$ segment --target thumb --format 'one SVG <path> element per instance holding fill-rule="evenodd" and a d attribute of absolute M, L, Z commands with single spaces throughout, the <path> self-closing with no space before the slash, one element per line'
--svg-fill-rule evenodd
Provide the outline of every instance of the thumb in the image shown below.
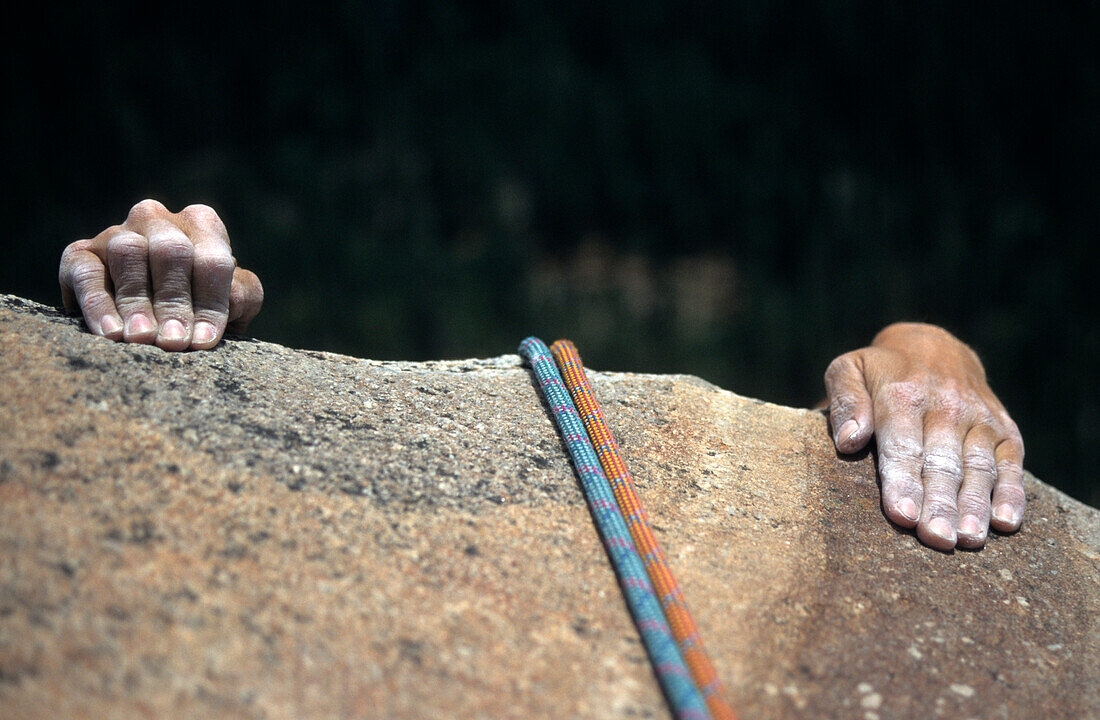
<path fill-rule="evenodd" d="M 842 453 L 852 453 L 861 449 L 867 444 L 873 433 L 873 408 L 865 377 L 862 351 L 857 350 L 840 356 L 833 360 L 827 368 L 824 379 L 829 400 L 829 412 L 834 442 L 838 451 Z"/>
<path fill-rule="evenodd" d="M 234 271 L 230 293 L 228 323 L 228 331 L 238 334 L 243 334 L 249 323 L 259 312 L 263 302 L 264 294 L 263 289 L 258 277 L 250 271 L 237 267 Z"/>

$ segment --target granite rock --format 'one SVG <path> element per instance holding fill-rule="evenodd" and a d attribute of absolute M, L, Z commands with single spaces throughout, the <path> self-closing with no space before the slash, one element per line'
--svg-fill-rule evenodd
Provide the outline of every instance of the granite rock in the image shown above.
<path fill-rule="evenodd" d="M 636 718 L 668 715 L 548 412 L 518 357 L 432 362 L 379 362 L 232 338 L 210 352 L 177 354 L 95 338 L 75 318 L 13 296 L 0 296 L 0 718 L 100 718 Z M 743 718 L 1075 718 L 1100 716 L 1100 514 L 1029 475 L 1026 524 L 1014 537 L 994 534 L 981 552 L 935 553 L 883 518 L 872 456 L 837 457 L 822 414 L 744 398 L 691 377 L 591 372 L 591 379 L 733 703 Z"/>

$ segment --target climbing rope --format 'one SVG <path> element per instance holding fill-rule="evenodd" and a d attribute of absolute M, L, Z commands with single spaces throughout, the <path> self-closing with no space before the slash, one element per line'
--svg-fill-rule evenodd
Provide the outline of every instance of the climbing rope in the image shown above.
<path fill-rule="evenodd" d="M 673 635 L 693 679 L 715 720 L 733 720 L 737 717 L 724 697 L 723 689 L 679 586 L 672 574 L 638 497 L 632 478 L 596 399 L 575 346 L 569 340 L 559 340 L 550 348 L 559 370 L 592 443 L 638 552 L 659 598 Z"/>
<path fill-rule="evenodd" d="M 672 637 L 670 629 L 622 516 L 619 512 L 607 479 L 546 345 L 539 338 L 529 337 L 520 345 L 519 352 L 529 363 L 537 378 L 574 463 L 587 501 L 615 570 L 628 605 L 661 685 L 676 717 L 682 720 L 704 720 L 711 717 Z"/>

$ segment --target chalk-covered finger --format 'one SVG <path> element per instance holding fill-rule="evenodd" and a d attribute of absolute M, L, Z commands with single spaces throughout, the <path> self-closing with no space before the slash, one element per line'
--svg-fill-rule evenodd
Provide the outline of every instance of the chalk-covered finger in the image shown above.
<path fill-rule="evenodd" d="M 207 349 L 217 344 L 225 330 L 229 318 L 230 298 L 235 265 L 225 227 L 215 211 L 204 205 L 193 205 L 184 209 L 178 216 L 180 225 L 189 235 L 194 246 L 191 277 L 194 324 L 191 347 L 195 349 Z"/>
<path fill-rule="evenodd" d="M 122 228 L 115 228 L 105 232 L 107 264 L 115 290 L 114 301 L 123 323 L 123 337 L 125 341 L 151 344 L 156 339 L 157 329 L 150 293 L 148 241 L 142 234 Z"/>
<path fill-rule="evenodd" d="M 65 306 L 71 310 L 80 310 L 88 327 L 96 334 L 115 340 L 122 339 L 123 326 L 112 296 L 106 267 L 101 257 L 93 251 L 93 240 L 82 240 L 70 244 L 63 253 L 59 269 L 59 281 Z"/>
<path fill-rule="evenodd" d="M 959 426 L 955 422 L 934 423 L 925 428 L 923 452 L 924 458 L 922 470 L 923 500 L 921 515 L 917 528 L 918 537 L 927 545 L 943 550 L 949 550 L 955 547 L 957 540 L 958 510 L 958 495 L 963 477 L 963 440 Z"/>
<path fill-rule="evenodd" d="M 193 312 L 191 288 L 192 265 L 195 254 L 194 244 L 181 229 L 169 222 L 158 221 L 148 224 L 145 233 L 149 241 L 149 260 L 154 314 L 158 325 L 157 345 L 167 350 L 182 350 L 190 345 L 192 332 Z"/>
<path fill-rule="evenodd" d="M 992 497 L 992 527 L 1001 532 L 1013 532 L 1019 529 L 1023 518 L 1026 502 L 1026 498 L 1023 479 L 1024 444 L 1015 423 L 1008 419 L 1008 430 L 1005 437 L 995 447 L 995 455 L 997 474 Z"/>
<path fill-rule="evenodd" d="M 883 509 L 889 519 L 904 527 L 915 527 L 920 516 L 924 492 L 921 480 L 923 465 L 923 424 L 919 415 L 920 403 L 913 391 L 901 384 L 884 387 L 876 397 L 874 416 L 880 478 L 882 483 Z"/>
<path fill-rule="evenodd" d="M 990 520 L 990 499 L 996 476 L 996 469 L 994 453 L 994 431 L 987 423 L 978 424 L 968 432 L 963 444 L 963 479 L 958 495 L 958 545 L 968 548 L 980 548 L 987 539 Z"/>

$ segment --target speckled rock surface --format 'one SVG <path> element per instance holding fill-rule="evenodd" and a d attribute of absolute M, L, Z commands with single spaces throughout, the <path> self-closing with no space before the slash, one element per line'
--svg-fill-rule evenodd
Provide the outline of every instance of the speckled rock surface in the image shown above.
<path fill-rule="evenodd" d="M 78 718 L 635 718 L 668 716 L 557 434 L 518 357 L 427 363 L 376 362 L 243 340 L 229 340 L 212 352 L 175 354 L 93 338 L 73 319 L 13 296 L 0 296 L 0 718 Z M 593 382 L 722 677 L 742 718 L 1075 718 L 1100 716 L 1100 514 L 1028 476 L 1029 516 L 1017 536 L 994 536 L 982 552 L 935 553 L 883 520 L 872 457 L 838 458 L 831 448 L 823 415 L 745 399 L 690 377 L 592 373 Z"/>

